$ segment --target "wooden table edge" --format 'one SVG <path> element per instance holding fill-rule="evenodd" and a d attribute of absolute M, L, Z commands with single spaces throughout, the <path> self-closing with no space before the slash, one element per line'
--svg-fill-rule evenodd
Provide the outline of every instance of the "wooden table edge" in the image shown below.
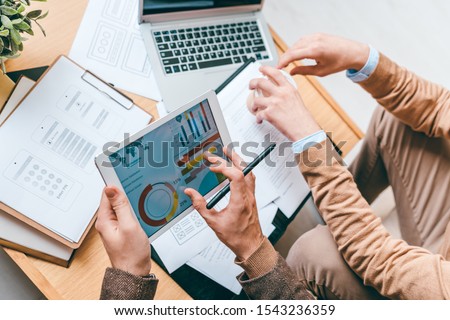
<path fill-rule="evenodd" d="M 4 248 L 5 251 L 9 256 L 19 267 L 25 274 L 41 292 L 47 299 L 52 300 L 63 300 L 64 298 L 54 287 L 48 280 L 37 268 L 25 254 L 5 247 Z"/>

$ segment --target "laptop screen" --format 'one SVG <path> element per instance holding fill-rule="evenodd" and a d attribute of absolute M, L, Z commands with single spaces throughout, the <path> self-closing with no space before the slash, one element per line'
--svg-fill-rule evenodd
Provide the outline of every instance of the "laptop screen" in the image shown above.
<path fill-rule="evenodd" d="M 209 1 L 201 0 L 143 0 L 143 14 L 146 15 L 161 14 L 178 12 L 183 11 L 201 10 L 210 9 L 215 9 L 228 7 L 239 6 L 258 5 L 262 3 L 262 0 L 246 0 L 242 1 L 232 0 L 213 0 Z"/>

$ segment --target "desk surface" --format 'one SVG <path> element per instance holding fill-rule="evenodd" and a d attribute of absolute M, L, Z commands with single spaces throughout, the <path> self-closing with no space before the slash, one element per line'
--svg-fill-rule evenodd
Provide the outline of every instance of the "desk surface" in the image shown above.
<path fill-rule="evenodd" d="M 110 263 L 99 236 L 95 229 L 92 229 L 82 246 L 78 251 L 70 268 L 66 269 L 25 255 L 16 251 L 5 249 L 10 256 L 43 293 L 48 299 L 98 299 L 105 269 Z M 37 2 L 32 5 L 50 11 L 49 16 L 42 22 L 48 34 L 46 39 L 37 32 L 37 36 L 29 39 L 25 44 L 25 50 L 20 58 L 7 61 L 8 71 L 13 71 L 51 64 L 56 57 L 61 54 L 68 54 L 80 23 L 88 0 L 50 0 L 46 3 Z M 313 77 L 295 77 L 306 105 L 319 123 L 326 131 L 331 133 L 334 141 L 346 141 L 345 145 L 341 148 L 345 155 L 364 135 Z M 151 269 L 161 281 L 155 299 L 191 299 L 173 280 L 154 262 Z M 140 107 L 158 118 L 155 102 L 137 95 L 129 94 Z M 280 53 L 286 50 L 286 44 L 273 32 L 274 39 Z"/>

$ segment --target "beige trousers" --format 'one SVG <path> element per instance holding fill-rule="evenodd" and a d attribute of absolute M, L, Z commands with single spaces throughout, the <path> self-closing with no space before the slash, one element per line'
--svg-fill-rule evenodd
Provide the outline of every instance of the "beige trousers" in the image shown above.
<path fill-rule="evenodd" d="M 394 193 L 402 237 L 410 244 L 423 247 L 437 254 L 443 244 L 443 236 L 450 219 L 450 141 L 439 138 L 431 138 L 421 133 L 415 132 L 379 106 L 374 113 L 361 152 L 349 168 L 364 198 L 370 203 L 385 189 L 391 184 Z M 338 251 L 333 238 L 326 226 L 318 226 L 298 239 L 291 249 L 287 258 L 288 264 L 317 296 L 322 299 L 378 299 L 383 298 L 375 289 L 364 285 L 362 281 L 348 266 Z"/>

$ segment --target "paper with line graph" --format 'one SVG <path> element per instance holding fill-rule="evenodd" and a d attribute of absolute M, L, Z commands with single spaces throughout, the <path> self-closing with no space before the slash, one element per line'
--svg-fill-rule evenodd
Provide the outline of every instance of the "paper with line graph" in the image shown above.
<path fill-rule="evenodd" d="M 117 87 L 160 102 L 161 98 L 138 26 L 138 0 L 91 0 L 88 6 L 69 55 L 73 59 L 81 65 Z"/>

